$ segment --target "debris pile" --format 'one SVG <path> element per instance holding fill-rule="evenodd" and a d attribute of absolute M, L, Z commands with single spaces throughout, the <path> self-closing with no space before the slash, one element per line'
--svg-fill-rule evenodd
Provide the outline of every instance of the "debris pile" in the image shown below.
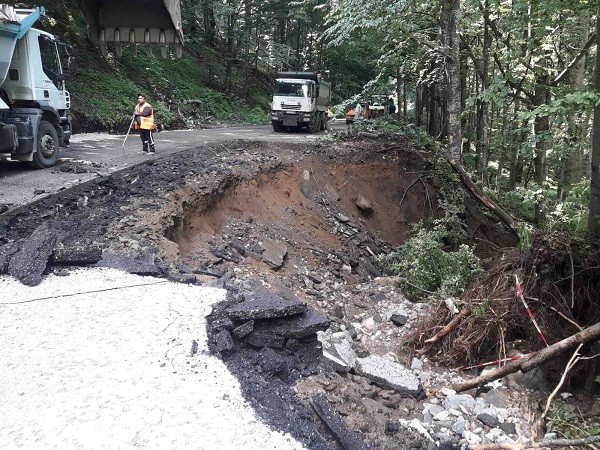
<path fill-rule="evenodd" d="M 488 271 L 484 277 L 462 296 L 463 309 L 456 317 L 442 302 L 436 312 L 419 324 L 416 342 L 420 354 L 428 354 L 445 363 L 475 365 L 491 359 L 505 362 L 562 340 L 600 321 L 600 252 L 597 247 L 572 240 L 566 236 L 538 234 L 534 237 L 530 248 L 523 252 L 513 249 L 504 258 Z M 594 388 L 593 377 L 597 372 L 595 359 L 581 363 L 571 375 L 571 381 L 576 385 Z M 556 359 L 554 367 L 549 367 L 549 375 L 560 376 L 570 355 L 568 351 L 562 358 Z M 431 338 L 437 332 L 439 339 Z"/>
<path fill-rule="evenodd" d="M 318 331 L 326 329 L 329 325 L 329 321 L 325 316 L 310 308 L 289 292 L 286 298 L 273 293 L 266 292 L 243 295 L 243 300 L 239 303 L 230 306 L 224 310 L 224 317 L 217 322 L 213 321 L 213 327 L 219 331 L 215 334 L 216 343 L 215 350 L 219 353 L 230 352 L 235 349 L 234 339 L 258 349 L 267 348 L 288 349 L 293 350 L 298 348 L 302 343 L 314 341 Z"/>

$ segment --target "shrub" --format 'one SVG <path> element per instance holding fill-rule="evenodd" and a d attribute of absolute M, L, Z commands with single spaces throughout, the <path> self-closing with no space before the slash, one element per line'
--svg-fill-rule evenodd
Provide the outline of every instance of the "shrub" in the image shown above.
<path fill-rule="evenodd" d="M 458 297 L 468 286 L 476 275 L 482 272 L 481 262 L 468 245 L 459 245 L 457 251 L 447 252 L 442 248 L 448 237 L 447 227 L 444 219 L 440 219 L 432 230 L 428 230 L 419 225 L 415 229 L 412 236 L 400 247 L 395 251 L 378 259 L 385 270 L 399 276 L 401 290 L 410 300 L 418 300 L 426 294 L 432 294 L 445 297 L 449 296 Z"/>

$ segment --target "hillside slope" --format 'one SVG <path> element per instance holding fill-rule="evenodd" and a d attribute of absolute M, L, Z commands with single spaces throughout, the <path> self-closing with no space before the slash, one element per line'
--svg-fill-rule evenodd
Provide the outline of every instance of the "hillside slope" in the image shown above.
<path fill-rule="evenodd" d="M 183 57 L 178 60 L 162 58 L 157 47 L 149 58 L 140 47 L 137 57 L 133 57 L 129 49 L 125 47 L 122 58 L 110 53 L 104 58 L 98 49 L 86 36 L 86 24 L 79 10 L 69 2 L 57 0 L 36 1 L 36 5 L 46 7 L 47 15 L 36 26 L 57 36 L 66 43 L 73 45 L 77 62 L 77 73 L 66 81 L 72 100 L 73 125 L 75 132 L 104 130 L 112 132 L 122 132 L 126 130 L 139 92 L 144 92 L 155 108 L 158 129 L 196 127 L 211 121 L 261 123 L 268 121 L 270 86 L 268 75 L 254 72 L 243 97 L 237 95 L 237 88 L 228 93 L 222 83 L 224 66 L 217 50 L 207 48 L 200 43 L 186 40 Z"/>

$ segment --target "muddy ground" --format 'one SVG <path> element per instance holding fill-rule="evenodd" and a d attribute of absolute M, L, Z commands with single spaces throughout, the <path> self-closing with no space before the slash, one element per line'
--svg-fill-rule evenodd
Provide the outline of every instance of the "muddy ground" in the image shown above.
<path fill-rule="evenodd" d="M 450 421 L 423 428 L 424 402 L 440 403 L 441 399 L 427 397 L 460 378 L 456 373 L 426 360 L 413 360 L 413 349 L 405 343 L 418 317 L 429 312 L 429 305 L 407 302 L 391 277 L 385 277 L 375 265 L 376 256 L 404 242 L 413 223 L 442 215 L 436 203 L 440 181 L 426 176 L 433 168 L 425 151 L 412 148 L 407 143 L 382 139 L 303 144 L 258 143 L 235 141 L 216 146 L 205 145 L 154 161 L 149 161 L 38 202 L 16 216 L 0 218 L 0 273 L 8 272 L 32 285 L 47 271 L 68 272 L 68 265 L 96 263 L 134 273 L 154 275 L 186 283 L 209 284 L 228 288 L 230 304 L 251 293 L 276 293 L 284 297 L 293 296 L 327 317 L 332 331 L 348 332 L 358 356 L 387 355 L 418 373 L 424 390 L 417 395 L 404 395 L 354 371 L 346 373 L 334 370 L 321 356 L 320 343 L 313 338 L 286 343 L 285 349 L 254 346 L 238 341 L 224 349 L 215 337 L 224 329 L 222 312 L 227 305 L 216 307 L 211 324 L 213 346 L 240 381 L 244 394 L 267 423 L 291 434 L 310 448 L 339 448 L 339 442 L 309 407 L 310 399 L 321 393 L 344 420 L 358 448 L 434 448 L 433 440 L 449 448 L 469 445 L 463 433 L 453 433 Z M 483 257 L 492 257 L 499 247 L 513 243 L 512 235 L 470 201 L 464 219 L 469 238 Z M 509 391 L 503 394 L 502 404 L 520 421 L 519 434 L 531 438 L 536 432 L 530 400 Z M 29 251 L 30 259 L 41 259 L 43 264 L 6 262 L 33 238 L 37 244 Z M 474 434 L 490 431 L 490 426 L 473 427 Z M 505 436 L 516 440 L 515 431 L 508 429 Z"/>

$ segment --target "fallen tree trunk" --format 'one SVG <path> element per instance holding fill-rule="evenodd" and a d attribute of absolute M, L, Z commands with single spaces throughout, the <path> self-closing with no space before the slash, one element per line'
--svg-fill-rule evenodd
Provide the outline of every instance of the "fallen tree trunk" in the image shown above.
<path fill-rule="evenodd" d="M 532 353 L 484 375 L 475 378 L 466 382 L 458 384 L 452 387 L 455 391 L 460 392 L 488 383 L 504 376 L 518 371 L 527 372 L 534 368 L 551 360 L 568 350 L 580 344 L 586 344 L 600 339 L 600 322 L 578 333 L 545 348 L 537 352 Z"/>
<path fill-rule="evenodd" d="M 453 158 L 449 153 L 445 153 L 445 157 L 453 168 L 460 176 L 461 180 L 478 201 L 493 212 L 517 237 L 519 237 L 517 225 L 516 221 L 483 192 L 483 190 L 473 182 L 471 178 L 462 165 Z"/>

